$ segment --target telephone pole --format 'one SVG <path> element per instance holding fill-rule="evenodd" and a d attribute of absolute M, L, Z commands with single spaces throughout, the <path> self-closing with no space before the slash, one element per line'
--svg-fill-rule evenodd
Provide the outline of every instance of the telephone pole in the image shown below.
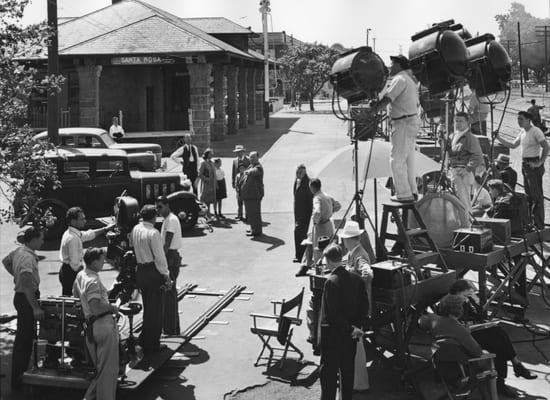
<path fill-rule="evenodd" d="M 265 127 L 267 130 L 270 126 L 270 120 L 269 99 L 270 95 L 269 76 L 269 52 L 268 33 L 267 14 L 272 10 L 269 8 L 270 4 L 270 0 L 261 0 L 260 3 L 261 6 L 259 10 L 262 15 L 263 34 L 264 42 L 264 111 Z"/>
<path fill-rule="evenodd" d="M 48 24 L 51 30 L 51 34 L 48 41 L 48 65 L 47 69 L 48 75 L 59 75 L 58 48 L 58 38 L 57 15 L 57 0 L 47 0 L 47 14 Z M 47 128 L 49 140 L 55 145 L 59 145 L 59 134 L 58 130 L 59 126 L 59 100 L 57 90 L 53 90 L 47 93 Z"/>
<path fill-rule="evenodd" d="M 545 92 L 549 92 L 548 71 L 548 40 L 550 33 L 550 26 L 545 25 L 543 26 L 536 26 L 536 38 L 544 38 L 544 49 L 545 61 L 544 66 Z"/>
<path fill-rule="evenodd" d="M 522 59 L 521 42 L 520 27 L 520 23 L 518 20 L 517 25 L 518 45 L 518 56 L 519 60 L 520 76 L 520 87 L 521 97 L 524 97 L 523 84 L 523 68 Z"/>
<path fill-rule="evenodd" d="M 366 46 L 369 46 L 369 33 L 371 30 L 371 28 L 367 28 L 366 35 Z"/>
<path fill-rule="evenodd" d="M 376 37 L 373 37 L 373 52 L 376 52 Z"/>

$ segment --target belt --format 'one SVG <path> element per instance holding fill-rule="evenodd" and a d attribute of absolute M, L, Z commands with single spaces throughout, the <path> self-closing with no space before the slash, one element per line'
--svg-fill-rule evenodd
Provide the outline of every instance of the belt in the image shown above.
<path fill-rule="evenodd" d="M 408 114 L 410 115 L 405 115 L 398 117 L 394 118 L 390 118 L 394 121 L 397 120 L 399 120 L 415 116 L 418 114 Z"/>
<path fill-rule="evenodd" d="M 523 162 L 529 162 L 536 161 L 540 161 L 540 157 L 524 157 L 523 160 Z"/>
<path fill-rule="evenodd" d="M 137 266 L 140 267 L 152 266 L 155 267 L 155 263 L 153 262 L 150 262 L 146 263 L 137 263 Z"/>

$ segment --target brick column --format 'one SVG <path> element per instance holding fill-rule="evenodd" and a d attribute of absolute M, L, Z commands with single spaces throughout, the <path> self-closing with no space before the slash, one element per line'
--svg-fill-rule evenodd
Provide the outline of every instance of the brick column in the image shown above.
<path fill-rule="evenodd" d="M 247 78 L 247 91 L 248 113 L 248 125 L 254 125 L 256 120 L 256 103 L 255 99 L 256 87 L 256 68 L 249 68 Z"/>
<path fill-rule="evenodd" d="M 192 110 L 194 135 L 192 140 L 198 147 L 203 149 L 210 146 L 211 137 L 210 134 L 210 82 L 212 65 L 205 63 L 199 63 L 197 64 L 187 64 L 187 68 L 189 73 L 190 87 L 190 103 Z"/>
<path fill-rule="evenodd" d="M 78 66 L 77 70 L 79 82 L 79 122 L 80 126 L 95 127 L 99 127 L 99 81 L 102 70 L 102 65 L 95 65 L 85 64 L 87 65 Z"/>
<path fill-rule="evenodd" d="M 247 128 L 248 124 L 248 103 L 247 99 L 248 95 L 247 84 L 247 74 L 248 68 L 242 67 L 239 70 L 239 106 L 238 104 L 239 112 L 239 129 Z"/>
<path fill-rule="evenodd" d="M 224 104 L 225 90 L 225 78 L 224 74 L 225 70 L 224 66 L 220 64 L 214 64 L 213 69 L 214 91 L 213 90 L 214 119 L 212 126 L 212 140 L 215 141 L 223 140 L 225 133 L 225 108 Z"/>
<path fill-rule="evenodd" d="M 232 135 L 237 133 L 237 79 L 238 67 L 231 65 L 226 66 L 227 84 L 227 134 Z"/>

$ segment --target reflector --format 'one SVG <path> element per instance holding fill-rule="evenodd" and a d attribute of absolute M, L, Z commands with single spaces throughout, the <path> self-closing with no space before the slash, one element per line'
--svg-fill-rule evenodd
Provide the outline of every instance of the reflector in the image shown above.
<path fill-rule="evenodd" d="M 495 37 L 490 34 L 486 34 L 469 40 L 465 42 L 469 52 L 469 60 L 471 71 L 468 77 L 468 81 L 471 88 L 475 90 L 478 96 L 485 96 L 506 90 L 508 88 L 507 83 L 511 78 L 511 60 L 508 54 L 502 45 L 495 41 Z"/>
<path fill-rule="evenodd" d="M 466 76 L 468 64 L 468 50 L 462 38 L 454 31 L 459 31 L 464 35 L 464 31 L 461 24 L 454 24 L 453 20 L 437 24 L 426 30 L 420 32 L 411 37 L 412 43 L 409 49 L 409 57 L 411 69 L 416 77 L 428 90 L 432 94 L 439 94 L 452 88 L 454 84 Z"/>
<path fill-rule="evenodd" d="M 387 75 L 387 70 L 381 58 L 368 47 L 361 47 L 342 54 L 340 58 L 333 64 L 330 76 L 330 80 L 339 95 L 345 98 L 350 103 L 368 99 L 375 99 L 377 95 L 383 88 L 385 84 Z"/>

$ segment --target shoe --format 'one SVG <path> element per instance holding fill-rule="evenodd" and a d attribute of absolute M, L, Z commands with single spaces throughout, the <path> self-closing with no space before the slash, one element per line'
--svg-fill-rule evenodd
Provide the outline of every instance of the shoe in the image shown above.
<path fill-rule="evenodd" d="M 292 262 L 295 263 L 299 263 L 300 261 L 300 259 L 299 259 L 295 257 L 296 258 L 293 258 Z"/>
<path fill-rule="evenodd" d="M 219 216 L 219 218 L 223 219 L 227 218 L 222 214 L 221 213 L 217 216 Z"/>
<path fill-rule="evenodd" d="M 390 199 L 395 202 L 407 203 L 414 202 L 415 200 L 413 196 L 404 198 L 400 198 L 396 196 L 391 196 Z"/>
<path fill-rule="evenodd" d="M 255 235 L 251 233 L 253 232 L 248 232 L 247 230 L 246 235 L 246 236 L 251 237 L 251 236 L 255 236 Z"/>
<path fill-rule="evenodd" d="M 307 276 L 307 271 L 308 273 L 309 267 L 307 265 L 303 265 L 299 268 L 301 269 L 294 275 L 297 277 L 302 277 Z"/>
<path fill-rule="evenodd" d="M 515 391 L 514 391 L 503 382 L 497 382 L 497 392 L 501 395 L 511 398 L 516 398 L 517 396 Z"/>
<path fill-rule="evenodd" d="M 247 234 L 253 232 L 249 229 L 247 229 L 246 232 Z"/>
<path fill-rule="evenodd" d="M 521 377 L 530 380 L 536 379 L 537 375 L 533 374 L 521 363 L 513 365 L 514 373 L 516 377 Z"/>
<path fill-rule="evenodd" d="M 418 201 L 419 196 L 418 193 L 414 193 L 413 196 L 415 202 Z"/>

